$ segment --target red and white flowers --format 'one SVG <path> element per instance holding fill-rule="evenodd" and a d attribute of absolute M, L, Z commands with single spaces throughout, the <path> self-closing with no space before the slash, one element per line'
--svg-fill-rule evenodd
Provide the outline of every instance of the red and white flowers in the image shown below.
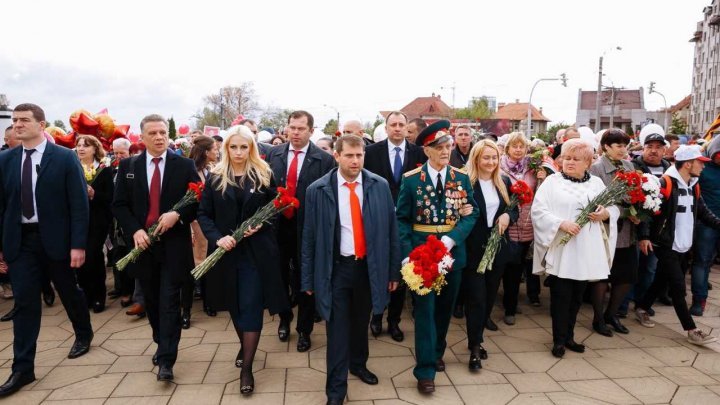
<path fill-rule="evenodd" d="M 401 273 L 403 280 L 412 291 L 419 295 L 426 295 L 433 291 L 439 295 L 443 286 L 447 284 L 445 277 L 452 269 L 454 260 L 444 244 L 434 235 L 429 235 L 425 243 L 416 247 L 404 261 L 401 269 Z"/>

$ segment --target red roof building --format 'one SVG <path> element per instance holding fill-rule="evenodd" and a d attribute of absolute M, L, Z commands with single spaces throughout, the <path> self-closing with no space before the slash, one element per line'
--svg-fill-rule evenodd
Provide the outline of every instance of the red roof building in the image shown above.
<path fill-rule="evenodd" d="M 505 120 L 509 121 L 511 131 L 526 131 L 526 126 L 528 110 L 528 103 L 521 103 L 516 101 L 515 103 L 499 103 L 497 112 L 493 113 L 493 119 L 500 120 Z M 547 123 L 552 120 L 543 115 L 542 108 L 538 109 L 530 104 L 531 116 L 531 135 L 535 135 L 547 132 Z"/>
<path fill-rule="evenodd" d="M 440 96 L 433 93 L 430 97 L 419 97 L 414 100 L 399 110 L 408 115 L 408 120 L 419 118 L 426 120 L 450 119 L 452 115 L 452 108 L 442 101 Z M 385 117 L 392 111 L 380 111 L 382 116 Z"/>

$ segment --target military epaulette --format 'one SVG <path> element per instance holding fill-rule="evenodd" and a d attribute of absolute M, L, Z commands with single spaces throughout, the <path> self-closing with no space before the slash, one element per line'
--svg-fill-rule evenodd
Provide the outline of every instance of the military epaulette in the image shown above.
<path fill-rule="evenodd" d="M 453 166 L 450 166 L 452 170 L 456 171 L 463 174 L 467 175 L 467 171 L 465 169 L 457 168 Z"/>
<path fill-rule="evenodd" d="M 421 166 L 409 171 L 403 174 L 403 177 L 408 177 L 417 174 L 422 170 L 422 166 Z"/>

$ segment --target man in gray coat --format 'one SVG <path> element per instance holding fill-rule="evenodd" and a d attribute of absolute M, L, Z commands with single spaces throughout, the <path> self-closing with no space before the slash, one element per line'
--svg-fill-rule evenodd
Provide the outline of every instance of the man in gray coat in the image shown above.
<path fill-rule="evenodd" d="M 318 313 L 327 321 L 327 373 L 326 392 L 329 404 L 342 404 L 347 392 L 347 370 L 367 384 L 378 384 L 378 378 L 367 369 L 368 351 L 367 327 L 371 308 L 374 314 L 381 314 L 389 300 L 389 293 L 397 288 L 400 277 L 400 254 L 395 209 L 387 181 L 363 168 L 365 150 L 362 138 L 352 135 L 344 135 L 337 140 L 334 154 L 338 167 L 308 186 L 305 202 L 305 217 L 301 257 L 302 291 L 314 296 Z"/>

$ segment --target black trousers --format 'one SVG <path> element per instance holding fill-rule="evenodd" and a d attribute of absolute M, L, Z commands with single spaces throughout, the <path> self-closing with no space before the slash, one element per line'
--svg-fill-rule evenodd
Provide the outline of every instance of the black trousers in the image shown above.
<path fill-rule="evenodd" d="M 539 298 L 540 290 L 540 277 L 532 274 L 532 261 L 526 258 L 531 245 L 531 241 L 525 242 L 518 242 L 510 241 L 508 247 L 513 245 L 511 251 L 514 257 L 507 265 L 503 279 L 503 291 L 504 289 L 503 304 L 506 315 L 516 315 L 519 296 L 519 287 L 521 282 L 522 274 L 525 273 L 526 287 L 526 293 L 529 299 L 535 300 Z"/>
<path fill-rule="evenodd" d="M 34 372 L 34 362 L 41 322 L 41 290 L 46 278 L 52 281 L 73 327 L 77 339 L 89 339 L 93 333 L 86 299 L 82 291 L 78 288 L 74 269 L 70 268 L 70 258 L 56 262 L 47 256 L 43 247 L 39 231 L 23 225 L 21 246 L 18 258 L 8 264 L 14 293 L 15 307 L 18 311 L 13 320 L 14 339 L 13 344 L 14 359 L 12 366 L 12 372 Z"/>
<path fill-rule="evenodd" d="M 556 345 L 564 345 L 568 342 L 574 340 L 574 329 L 579 309 L 582 303 L 582 298 L 588 281 L 580 281 L 552 276 L 548 276 L 549 279 L 551 300 L 550 307 L 552 320 L 553 342 Z"/>
<path fill-rule="evenodd" d="M 483 336 L 487 319 L 490 317 L 497 295 L 505 267 L 505 263 L 499 259 L 493 266 L 492 270 L 488 269 L 484 274 L 477 273 L 476 266 L 470 266 L 463 270 L 461 287 L 462 295 L 464 300 L 468 341 L 468 348 L 473 348 L 480 345 L 484 342 Z"/>
<path fill-rule="evenodd" d="M 158 346 L 156 354 L 160 365 L 167 365 L 172 367 L 176 361 L 181 332 L 180 298 L 182 282 L 174 281 L 170 275 L 171 271 L 164 262 L 158 259 L 164 249 L 148 250 L 143 254 L 149 256 L 145 258 L 147 277 L 139 280 L 144 295 L 146 312 L 153 332 L 153 340 Z"/>
<path fill-rule="evenodd" d="M 357 261 L 353 258 L 340 258 L 334 268 L 331 282 L 332 300 L 332 305 L 330 318 L 326 325 L 327 333 L 327 370 L 326 393 L 328 399 L 344 399 L 347 393 L 347 382 L 348 370 L 365 369 L 369 354 L 367 328 L 372 307 L 367 262 L 363 260 Z"/>
<path fill-rule="evenodd" d="M 126 246 L 122 245 L 123 246 L 118 245 L 113 247 L 108 254 L 108 266 L 113 268 L 114 288 L 121 296 L 127 296 L 132 297 L 135 287 L 135 280 L 131 277 L 130 277 L 126 271 L 118 271 L 115 265 L 116 261 L 117 261 L 130 251 Z"/>
<path fill-rule="evenodd" d="M 687 253 L 679 253 L 671 249 L 665 248 L 656 248 L 654 251 L 658 261 L 654 280 L 645 294 L 639 301 L 638 306 L 645 310 L 649 310 L 657 298 L 667 287 L 676 313 L 682 325 L 684 330 L 692 330 L 696 328 L 694 321 L 690 313 L 685 299 L 686 291 L 685 272 L 687 268 Z"/>
<path fill-rule="evenodd" d="M 312 333 L 314 327 L 315 301 L 314 297 L 301 292 L 301 272 L 297 244 L 297 235 L 295 231 L 294 221 L 287 221 L 288 225 L 283 226 L 280 231 L 279 238 L 279 245 L 282 257 L 282 276 L 284 285 L 288 286 L 289 295 L 288 296 L 291 303 L 295 302 L 298 307 L 298 317 L 296 327 L 297 333 L 304 333 L 308 334 Z M 286 320 L 292 318 L 292 310 L 280 313 L 281 319 Z"/>
<path fill-rule="evenodd" d="M 86 257 L 85 262 L 77 272 L 78 284 L 84 292 L 87 300 L 89 304 L 97 302 L 104 304 L 106 297 L 106 276 L 105 257 L 103 249 L 105 238 L 101 240 L 97 239 L 88 240 L 88 245 L 86 251 Z"/>
<path fill-rule="evenodd" d="M 181 309 L 186 312 L 190 313 L 194 297 L 195 280 L 193 276 L 188 273 L 188 278 L 182 283 L 181 292 Z"/>

